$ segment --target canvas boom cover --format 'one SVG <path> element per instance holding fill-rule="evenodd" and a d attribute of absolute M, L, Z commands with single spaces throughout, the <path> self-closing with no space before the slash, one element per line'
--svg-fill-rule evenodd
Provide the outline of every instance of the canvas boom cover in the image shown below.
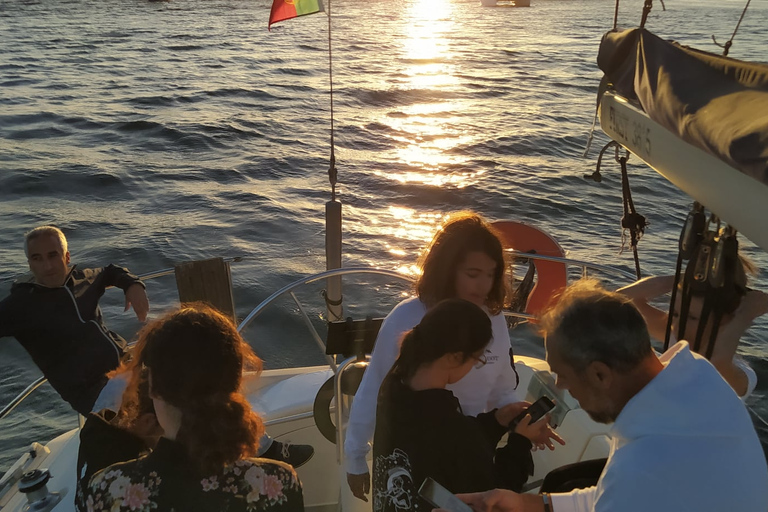
<path fill-rule="evenodd" d="M 753 178 L 768 185 L 768 65 L 746 62 L 697 50 L 669 41 L 665 41 L 644 29 L 607 32 L 603 38 L 598 56 L 598 65 L 605 74 L 604 81 L 617 93 L 641 108 L 653 120 L 687 142 L 706 151 Z"/>

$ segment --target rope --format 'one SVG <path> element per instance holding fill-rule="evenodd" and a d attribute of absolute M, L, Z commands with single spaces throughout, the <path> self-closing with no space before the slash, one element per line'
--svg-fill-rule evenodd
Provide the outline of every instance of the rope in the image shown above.
<path fill-rule="evenodd" d="M 715 313 L 713 319 L 713 324 L 711 328 L 710 338 L 707 346 L 707 350 L 705 356 L 707 360 L 711 360 L 713 352 L 720 326 L 724 313 L 722 306 L 718 300 L 715 307 Z"/>
<path fill-rule="evenodd" d="M 678 317 L 677 340 L 688 340 L 694 352 L 702 353 L 705 331 L 709 328 L 705 357 L 711 359 L 723 317 L 733 295 L 730 291 L 735 289 L 735 268 L 739 258 L 738 243 L 736 230 L 729 226 L 720 229 L 718 218 L 713 213 L 707 218 L 703 207 L 695 202 L 681 231 L 678 260 L 670 303 L 664 349 L 668 349 L 673 315 L 676 310 Z M 686 333 L 692 299 L 694 296 L 701 299 L 701 308 L 696 314 L 698 325 L 695 333 Z M 681 277 L 681 262 L 688 259 L 687 267 Z M 681 299 L 678 308 L 676 298 L 679 283 Z M 717 228 L 711 229 L 712 224 L 718 224 Z"/>
<path fill-rule="evenodd" d="M 336 198 L 337 169 L 336 165 L 334 136 L 334 117 L 333 94 L 332 50 L 331 37 L 332 33 L 331 20 L 331 0 L 328 0 L 328 42 L 330 97 L 330 140 L 331 150 L 328 174 L 330 183 L 332 188 L 332 195 L 331 200 L 335 202 Z"/>
<path fill-rule="evenodd" d="M 713 311 L 713 297 L 714 289 L 708 288 L 705 293 L 701 311 L 700 309 L 698 324 L 693 345 L 694 352 L 700 353 L 704 332 L 709 321 L 710 315 Z M 716 322 L 719 326 L 718 315 L 714 315 Z M 714 330 L 710 332 L 714 337 L 718 332 Z M 711 342 L 709 347 L 712 348 Z"/>
<path fill-rule="evenodd" d="M 644 232 L 648 224 L 644 216 L 637 213 L 631 196 L 631 192 L 628 179 L 627 167 L 627 163 L 629 156 L 628 150 L 625 155 L 620 157 L 619 152 L 621 145 L 615 141 L 611 141 L 600 150 L 595 171 L 591 174 L 585 174 L 583 178 L 592 180 L 598 183 L 602 181 L 602 176 L 600 172 L 603 157 L 607 150 L 612 147 L 615 148 L 615 160 L 621 165 L 622 183 L 623 215 L 621 219 L 622 233 L 622 241 L 619 255 L 624 251 L 626 244 L 626 230 L 629 230 L 635 265 L 635 271 L 638 281 L 641 277 L 641 273 L 637 245 Z"/>
<path fill-rule="evenodd" d="M 622 181 L 623 209 L 624 213 L 621 220 L 621 225 L 623 229 L 622 236 L 622 245 L 620 253 L 623 252 L 626 240 L 626 229 L 630 232 L 630 242 L 633 252 L 637 280 L 641 279 L 641 273 L 638 253 L 637 248 L 637 243 L 643 235 L 644 231 L 648 224 L 644 216 L 637 213 L 631 196 L 631 192 L 628 179 L 627 166 L 628 156 L 623 156 L 618 159 L 621 167 Z"/>
<path fill-rule="evenodd" d="M 680 276 L 682 267 L 683 255 L 682 251 L 679 251 L 676 266 L 675 275 L 671 292 L 670 306 L 668 311 L 667 320 L 663 350 L 664 353 L 669 348 L 673 317 L 672 311 L 675 304 L 677 292 L 678 284 L 680 281 Z M 685 226 L 683 229 L 683 234 L 685 231 Z M 681 232 L 681 241 L 683 235 Z"/>
<path fill-rule="evenodd" d="M 601 167 L 602 159 L 605 153 L 609 148 L 614 147 L 616 151 L 615 158 L 618 161 L 619 158 L 618 153 L 620 146 L 616 141 L 611 141 L 602 148 L 599 154 L 596 166 L 596 170 L 591 174 L 586 174 L 582 176 L 586 179 L 591 179 L 596 182 L 600 183 L 602 180 L 602 176 L 600 172 Z"/>
<path fill-rule="evenodd" d="M 685 338 L 685 333 L 689 310 L 690 310 L 691 292 L 690 279 L 688 276 L 687 268 L 683 276 L 682 291 L 680 305 L 680 309 L 678 312 L 678 330 L 676 337 L 678 341 Z M 668 316 L 674 313 L 675 304 L 671 302 Z"/>
<path fill-rule="evenodd" d="M 325 302 L 326 306 L 339 306 L 343 304 L 343 297 L 337 300 L 333 300 L 329 299 L 328 295 L 327 290 L 322 290 L 321 295 L 323 298 Z M 336 320 L 340 319 L 342 318 L 336 318 L 338 319 Z"/>
<path fill-rule="evenodd" d="M 710 274 L 708 275 L 709 299 L 713 304 L 714 316 L 709 340 L 705 357 L 711 359 L 722 319 L 725 313 L 728 290 L 735 290 L 736 286 L 735 279 L 735 270 L 739 257 L 739 248 L 735 229 L 729 226 L 721 231 L 719 227 L 719 218 L 718 221 L 718 229 L 719 237 L 715 240 L 715 244 L 712 249 L 712 264 Z"/>
<path fill-rule="evenodd" d="M 732 45 L 737 32 L 743 19 L 750 4 L 751 0 L 747 0 L 746 4 L 742 12 L 738 22 L 732 35 L 730 39 L 723 45 L 719 44 L 716 39 L 714 35 L 712 35 L 712 39 L 715 44 L 720 47 L 724 49 L 723 56 L 727 56 L 730 48 Z"/>
<path fill-rule="evenodd" d="M 652 0 L 645 0 L 642 15 L 640 26 L 640 28 L 644 28 L 645 24 L 646 24 L 647 18 L 652 8 Z"/>

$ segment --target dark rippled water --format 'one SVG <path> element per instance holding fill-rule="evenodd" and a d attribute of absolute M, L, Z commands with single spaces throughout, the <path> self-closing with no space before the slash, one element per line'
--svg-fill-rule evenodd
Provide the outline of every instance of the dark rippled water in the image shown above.
<path fill-rule="evenodd" d="M 57 0 L 43 2 L 0 0 L 0 294 L 5 295 L 13 279 L 27 270 L 21 244 L 23 233 L 39 223 L 57 223 L 69 235 L 73 260 L 84 266 L 116 262 L 140 273 L 172 266 L 174 262 L 216 256 L 247 256 L 235 269 L 235 293 L 241 317 L 279 286 L 324 268 L 324 203 L 328 200 L 329 98 L 327 17 L 318 14 L 266 28 L 269 5 L 265 0 L 174 0 L 170 2 Z M 591 123 L 600 74 L 594 62 L 601 34 L 613 24 L 612 2 L 593 0 L 535 0 L 529 9 L 482 9 L 475 0 L 400 0 L 357 2 L 338 0 L 333 3 L 334 104 L 340 199 L 344 204 L 344 263 L 411 271 L 416 256 L 445 212 L 472 208 L 494 219 L 516 219 L 540 225 L 556 236 L 573 257 L 633 268 L 628 254 L 620 255 L 620 189 L 616 169 L 609 169 L 602 184 L 584 182 L 596 158 L 580 159 Z M 657 274 L 672 271 L 674 245 L 689 199 L 645 167 L 632 167 L 635 204 L 652 224 L 640 247 L 644 271 Z M 742 2 L 667 1 L 667 13 L 655 6 L 648 25 L 658 34 L 715 51 L 709 36 L 728 39 L 741 13 Z M 0 468 L 7 467 L 29 440 L 46 440 L 75 422 L 50 389 L 43 388 L 0 425 Z M 0 403 L 5 403 L 39 374 L 13 339 L 0 342 Z M 735 57 L 766 62 L 767 5 L 753 2 L 730 54 Z M 761 319 L 746 338 L 741 349 L 763 379 L 749 405 L 768 417 L 767 321 Z M 265 341 L 259 349 L 271 367 L 321 363 L 320 355 L 305 345 Z M 129 313 L 122 313 L 119 293 L 108 292 L 103 303 L 110 327 L 130 337 L 139 326 Z M 152 282 L 148 288 L 155 313 L 175 302 L 172 283 Z M 620 24 L 629 27 L 639 22 L 642 1 L 622 1 Z M 765 252 L 750 246 L 747 250 L 765 269 Z M 529 340 L 521 352 L 541 353 Z M 764 275 L 756 287 L 768 288 Z"/>

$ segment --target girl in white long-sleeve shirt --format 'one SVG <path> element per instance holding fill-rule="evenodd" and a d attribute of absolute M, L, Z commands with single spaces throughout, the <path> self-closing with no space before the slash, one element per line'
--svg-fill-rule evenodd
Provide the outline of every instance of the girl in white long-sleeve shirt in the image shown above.
<path fill-rule="evenodd" d="M 485 352 L 486 365 L 472 370 L 463 378 L 449 388 L 459 400 L 464 414 L 475 415 L 519 400 L 515 392 L 517 378 L 512 362 L 508 328 L 501 310 L 506 298 L 507 291 L 504 277 L 506 268 L 502 243 L 489 224 L 477 214 L 465 212 L 452 215 L 436 234 L 420 262 L 422 273 L 416 284 L 417 297 L 405 300 L 396 306 L 385 319 L 380 329 L 370 362 L 354 400 L 344 443 L 349 486 L 355 496 L 366 501 L 365 495 L 370 491 L 370 478 L 366 457 L 371 448 L 376 418 L 376 403 L 380 385 L 399 354 L 399 344 L 403 334 L 418 324 L 428 309 L 444 299 L 458 297 L 479 305 L 487 312 L 492 322 L 493 337 Z M 550 444 L 551 431 L 542 425 L 539 437 L 531 440 L 536 444 Z"/>

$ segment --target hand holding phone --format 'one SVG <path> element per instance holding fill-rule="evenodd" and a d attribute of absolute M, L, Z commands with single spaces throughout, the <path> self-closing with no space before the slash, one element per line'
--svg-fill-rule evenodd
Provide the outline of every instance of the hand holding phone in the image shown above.
<path fill-rule="evenodd" d="M 535 448 L 541 449 L 548 448 L 551 450 L 555 449 L 554 441 L 564 446 L 565 442 L 552 428 L 548 422 L 540 422 L 541 418 L 556 406 L 547 396 L 543 396 L 519 414 L 510 425 L 510 431 L 523 436 L 529 439 Z M 519 424 L 527 415 L 531 415 L 531 420 L 526 424 Z"/>
<path fill-rule="evenodd" d="M 424 481 L 419 489 L 419 495 L 435 507 L 452 512 L 473 512 L 471 508 L 448 490 L 428 476 Z"/>
<path fill-rule="evenodd" d="M 510 424 L 510 429 L 514 431 L 515 428 L 520 421 L 527 415 L 531 416 L 530 425 L 538 421 L 546 414 L 552 410 L 555 406 L 554 402 L 545 396 L 542 396 L 531 405 L 515 417 Z"/>

